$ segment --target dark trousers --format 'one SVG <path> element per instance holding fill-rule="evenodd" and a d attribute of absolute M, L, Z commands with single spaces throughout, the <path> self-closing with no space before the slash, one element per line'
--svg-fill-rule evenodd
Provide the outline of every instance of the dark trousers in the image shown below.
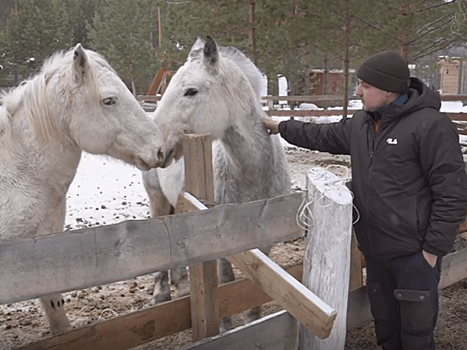
<path fill-rule="evenodd" d="M 440 278 L 440 271 L 441 259 L 438 259 L 437 265 L 434 269 L 427 263 L 421 251 L 413 255 L 396 258 L 384 261 L 377 261 L 366 257 L 367 283 L 367 288 L 372 314 L 374 318 L 376 335 L 378 344 L 385 350 L 435 350 L 434 335 L 434 330 L 438 314 L 438 286 Z"/>

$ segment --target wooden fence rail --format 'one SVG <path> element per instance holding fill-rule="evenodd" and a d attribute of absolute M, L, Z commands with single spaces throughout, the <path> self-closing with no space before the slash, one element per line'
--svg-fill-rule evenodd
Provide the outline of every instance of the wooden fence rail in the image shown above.
<path fill-rule="evenodd" d="M 34 298 L 53 292 L 65 292 L 123 280 L 165 269 L 185 266 L 204 261 L 220 258 L 247 250 L 301 237 L 304 232 L 295 223 L 295 215 L 302 201 L 302 194 L 297 193 L 290 195 L 241 204 L 227 204 L 197 213 L 185 213 L 144 220 L 134 220 L 111 225 L 83 229 L 37 237 L 33 239 L 0 242 L 0 275 L 2 279 L 0 286 L 0 303 L 2 304 Z"/>

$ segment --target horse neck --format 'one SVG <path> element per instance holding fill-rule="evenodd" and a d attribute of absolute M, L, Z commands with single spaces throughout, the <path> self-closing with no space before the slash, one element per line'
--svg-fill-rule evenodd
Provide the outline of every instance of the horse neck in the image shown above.
<path fill-rule="evenodd" d="M 19 108 L 12 117 L 12 124 L 10 140 L 14 140 L 13 146 L 8 148 L 8 152 L 9 156 L 31 172 L 31 176 L 36 177 L 38 181 L 44 181 L 48 188 L 52 188 L 58 194 L 65 194 L 76 172 L 80 159 L 82 151 L 76 144 L 69 142 L 69 138 L 63 139 L 58 139 L 50 143 L 43 140 L 38 140 L 36 136 L 35 127 L 22 108 Z"/>
<path fill-rule="evenodd" d="M 256 172 L 269 171 L 270 167 L 270 161 L 274 152 L 271 140 L 263 124 L 259 118 L 259 111 L 253 108 L 245 118 L 236 118 L 234 123 L 227 129 L 224 135 L 220 140 L 224 150 L 229 156 L 231 171 L 234 172 L 236 168 L 238 172 Z"/>

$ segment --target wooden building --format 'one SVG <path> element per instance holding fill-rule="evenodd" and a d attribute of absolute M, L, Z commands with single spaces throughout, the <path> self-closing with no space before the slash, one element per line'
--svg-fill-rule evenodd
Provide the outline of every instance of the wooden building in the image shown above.
<path fill-rule="evenodd" d="M 459 95 L 467 93 L 465 86 L 466 63 L 463 59 L 457 58 L 453 58 L 443 57 L 438 60 L 439 65 L 440 83 L 439 92 L 443 95 Z"/>

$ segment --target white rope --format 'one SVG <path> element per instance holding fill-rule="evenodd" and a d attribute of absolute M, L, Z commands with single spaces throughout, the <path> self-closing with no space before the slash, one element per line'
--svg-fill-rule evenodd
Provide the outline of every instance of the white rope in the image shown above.
<path fill-rule="evenodd" d="M 326 197 L 324 193 L 318 199 L 312 198 L 308 198 L 309 195 L 306 189 L 304 198 L 297 212 L 296 217 L 296 221 L 298 225 L 301 229 L 306 230 L 313 225 L 313 221 L 317 219 L 313 216 L 313 212 L 311 208 L 312 204 L 318 205 L 323 209 L 332 205 L 332 202 L 325 204 L 322 202 Z M 332 181 L 327 182 L 325 186 L 330 186 L 337 185 L 342 186 L 351 181 L 350 170 L 348 167 L 341 165 L 334 165 L 330 165 L 326 167 L 326 171 L 327 170 L 332 167 L 339 167 L 345 169 L 345 176 Z M 352 206 L 356 213 L 358 217 L 352 223 L 352 225 L 359 221 L 360 217 L 359 211 L 353 202 L 354 194 L 351 190 L 350 192 L 352 199 Z M 319 218 L 321 220 L 328 220 L 327 216 Z M 326 213 L 328 211 L 323 211 Z"/>

